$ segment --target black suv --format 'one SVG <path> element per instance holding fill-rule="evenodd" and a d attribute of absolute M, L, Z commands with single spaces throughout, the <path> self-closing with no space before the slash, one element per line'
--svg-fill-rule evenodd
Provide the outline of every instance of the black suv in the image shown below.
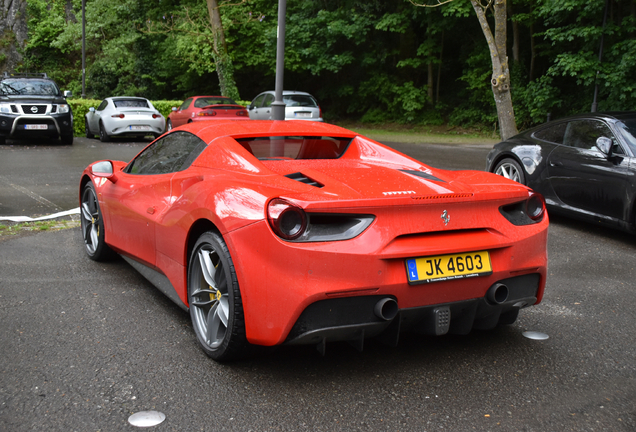
<path fill-rule="evenodd" d="M 60 138 L 63 144 L 69 145 L 73 143 L 73 117 L 71 109 L 66 100 L 71 94 L 70 90 L 62 93 L 56 83 L 44 73 L 32 74 L 9 74 L 5 71 L 0 81 L 0 144 L 4 144 L 7 138 L 20 138 L 41 137 Z"/>

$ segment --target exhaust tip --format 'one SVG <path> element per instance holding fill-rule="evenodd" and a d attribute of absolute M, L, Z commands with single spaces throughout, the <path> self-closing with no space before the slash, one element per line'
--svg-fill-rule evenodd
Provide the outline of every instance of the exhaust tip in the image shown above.
<path fill-rule="evenodd" d="M 497 305 L 504 303 L 508 298 L 509 294 L 509 290 L 507 286 L 501 283 L 496 283 L 487 290 L 486 296 L 487 300 L 491 303 Z"/>
<path fill-rule="evenodd" d="M 393 320 L 396 316 L 398 312 L 398 307 L 397 303 L 394 299 L 390 298 L 383 298 L 375 304 L 374 311 L 375 315 L 384 320 L 388 321 Z"/>

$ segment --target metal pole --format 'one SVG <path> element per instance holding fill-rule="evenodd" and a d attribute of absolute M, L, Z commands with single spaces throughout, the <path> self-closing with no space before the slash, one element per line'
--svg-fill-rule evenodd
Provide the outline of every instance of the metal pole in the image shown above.
<path fill-rule="evenodd" d="M 85 42 L 86 38 L 85 29 L 85 25 L 86 21 L 85 16 L 85 0 L 82 0 L 82 89 L 81 96 L 83 100 L 85 97 L 85 56 L 86 58 L 85 51 Z"/>
<path fill-rule="evenodd" d="M 285 39 L 285 26 L 286 4 L 286 0 L 279 0 L 278 7 L 278 19 L 277 42 L 276 67 L 275 92 L 275 100 L 272 104 L 272 120 L 285 120 L 285 104 L 283 101 L 283 89 L 284 61 Z"/>
<path fill-rule="evenodd" d="M 600 46 L 599 51 L 599 57 L 598 61 L 600 66 L 602 59 L 603 50 L 604 42 L 604 36 L 605 30 L 608 11 L 609 0 L 606 0 L 605 4 L 605 8 L 603 22 L 603 30 L 602 30 Z M 596 74 L 595 83 L 595 87 L 593 101 L 591 108 L 591 112 L 596 112 L 598 104 L 597 105 L 598 87 L 598 79 L 599 71 L 597 70 Z"/>

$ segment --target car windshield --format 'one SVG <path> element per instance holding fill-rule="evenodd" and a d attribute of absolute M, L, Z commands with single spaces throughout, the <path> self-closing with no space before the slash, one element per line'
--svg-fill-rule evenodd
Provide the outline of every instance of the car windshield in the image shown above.
<path fill-rule="evenodd" d="M 59 90 L 53 81 L 32 79 L 5 79 L 0 82 L 0 93 L 7 95 L 24 95 L 47 96 L 55 96 L 59 94 Z"/>
<path fill-rule="evenodd" d="M 631 119 L 624 119 L 626 120 L 616 122 L 615 124 L 632 150 L 633 153 L 636 153 L 636 117 Z"/>
<path fill-rule="evenodd" d="M 282 136 L 278 137 L 261 137 L 236 139 L 242 146 L 260 160 L 288 160 L 311 159 L 336 159 L 342 155 L 351 141 L 351 138 L 325 137 Z"/>
<path fill-rule="evenodd" d="M 233 99 L 228 98 L 214 97 L 209 98 L 200 98 L 196 100 L 194 105 L 196 108 L 200 108 L 211 105 L 224 104 L 236 104 Z"/>
<path fill-rule="evenodd" d="M 302 107 L 317 107 L 317 103 L 311 96 L 307 95 L 283 95 L 283 101 L 287 107 L 301 106 Z"/>
<path fill-rule="evenodd" d="M 137 99 L 116 99 L 113 100 L 115 107 L 120 108 L 149 108 L 147 100 Z"/>

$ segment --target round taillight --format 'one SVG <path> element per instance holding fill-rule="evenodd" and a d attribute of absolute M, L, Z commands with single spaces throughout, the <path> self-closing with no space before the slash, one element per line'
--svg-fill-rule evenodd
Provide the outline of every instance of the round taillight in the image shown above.
<path fill-rule="evenodd" d="M 541 219 L 545 212 L 545 201 L 542 195 L 535 192 L 531 192 L 525 206 L 526 213 L 533 221 L 537 221 Z"/>
<path fill-rule="evenodd" d="M 154 113 L 153 115 L 152 113 L 152 118 L 154 119 L 159 118 L 162 116 L 159 114 Z"/>
<path fill-rule="evenodd" d="M 293 240 L 301 236 L 305 231 L 307 227 L 307 218 L 306 214 L 302 208 L 287 201 L 282 199 L 274 199 L 269 202 L 267 210 L 268 217 L 268 221 L 274 232 L 280 237 L 286 240 Z"/>

